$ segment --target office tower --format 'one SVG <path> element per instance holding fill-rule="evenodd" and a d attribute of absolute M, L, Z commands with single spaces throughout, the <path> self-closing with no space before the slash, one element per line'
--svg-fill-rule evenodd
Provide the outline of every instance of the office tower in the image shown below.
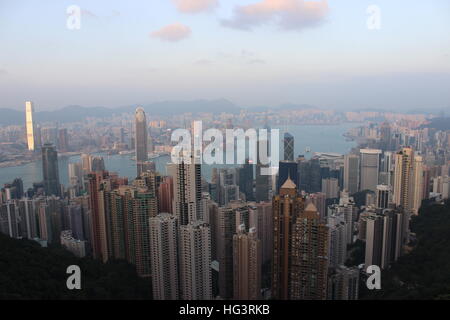
<path fill-rule="evenodd" d="M 207 300 L 212 299 L 211 257 L 211 237 L 209 225 L 199 221 L 180 226 L 179 256 L 181 300 Z"/>
<path fill-rule="evenodd" d="M 239 200 L 239 190 L 237 174 L 237 170 L 233 168 L 232 169 L 224 168 L 218 170 L 219 178 L 219 184 L 217 189 L 219 196 L 218 202 L 220 206 L 227 206 L 230 201 Z"/>
<path fill-rule="evenodd" d="M 179 164 L 167 164 L 167 173 L 173 178 L 173 204 L 172 206 L 174 213 L 178 219 L 179 226 L 185 225 L 191 222 L 198 220 L 202 215 L 200 203 L 201 199 L 201 164 L 194 164 L 192 160 L 190 165 L 183 162 Z"/>
<path fill-rule="evenodd" d="M 174 192 L 173 185 L 173 178 L 171 177 L 164 177 L 163 180 L 158 187 L 158 193 L 157 191 L 158 198 L 158 202 L 159 212 L 162 212 L 173 213 L 172 206 L 173 196 Z"/>
<path fill-rule="evenodd" d="M 290 134 L 286 132 L 284 135 L 284 160 L 287 161 L 294 161 L 294 137 Z"/>
<path fill-rule="evenodd" d="M 248 201 L 254 201 L 254 192 L 253 188 L 254 176 L 254 165 L 249 163 L 249 159 L 246 159 L 246 163 L 242 166 L 243 167 L 238 169 L 239 183 L 239 191 L 245 195 L 245 200 Z"/>
<path fill-rule="evenodd" d="M 393 166 L 394 156 L 392 152 L 391 152 L 385 151 L 387 152 L 384 152 L 381 160 L 381 164 L 379 176 L 379 182 L 380 184 L 384 184 L 392 186 L 393 184 L 393 173 L 394 169 Z"/>
<path fill-rule="evenodd" d="M 328 295 L 327 299 L 332 300 L 358 300 L 359 294 L 359 276 L 360 270 L 356 267 L 351 267 L 351 268 L 341 265 L 332 271 L 329 277 L 328 282 Z"/>
<path fill-rule="evenodd" d="M 391 128 L 389 124 L 390 123 L 385 122 L 381 124 L 380 129 L 380 148 L 383 150 L 387 151 L 391 150 Z"/>
<path fill-rule="evenodd" d="M 403 224 L 404 214 L 401 210 L 395 209 L 384 209 L 383 212 L 383 238 L 381 268 L 384 269 L 388 268 L 391 263 L 396 261 L 401 256 L 402 252 L 402 230 Z"/>
<path fill-rule="evenodd" d="M 234 293 L 233 298 L 236 300 L 256 300 L 261 298 L 261 283 L 262 255 L 261 240 L 258 239 L 255 228 L 251 228 L 248 233 L 246 233 L 244 224 L 239 227 L 238 233 L 233 236 L 233 264 L 234 274 L 233 283 Z"/>
<path fill-rule="evenodd" d="M 92 171 L 92 156 L 88 154 L 82 154 L 81 157 L 81 162 L 83 175 L 86 175 Z"/>
<path fill-rule="evenodd" d="M 328 251 L 328 238 L 329 230 L 326 224 L 322 223 L 316 207 L 310 202 L 299 215 L 296 220 L 292 230 L 292 245 L 290 279 L 290 299 L 295 300 L 322 300 L 326 299 L 327 293 Z"/>
<path fill-rule="evenodd" d="M 336 198 L 339 196 L 339 190 L 338 179 L 334 178 L 329 178 L 325 179 L 322 179 L 322 193 L 325 194 L 327 199 Z"/>
<path fill-rule="evenodd" d="M 46 195 L 53 195 L 60 196 L 60 184 L 59 179 L 58 158 L 57 153 L 53 145 L 49 144 L 45 144 L 42 148 L 42 159 L 44 187 Z"/>
<path fill-rule="evenodd" d="M 269 144 L 268 140 L 258 140 L 257 146 L 257 150 L 258 160 L 256 166 L 255 190 L 255 198 L 256 202 L 267 201 L 269 200 L 269 175 L 267 175 L 267 172 L 262 172 L 269 169 L 269 165 L 262 163 L 260 154 L 268 154 Z"/>
<path fill-rule="evenodd" d="M 289 178 L 293 181 L 296 186 L 299 184 L 298 177 L 298 165 L 296 162 L 290 161 L 280 161 L 279 164 L 278 182 L 277 187 L 278 191 L 282 184 L 283 185 L 285 181 Z"/>
<path fill-rule="evenodd" d="M 135 147 L 137 170 L 137 176 L 141 175 L 142 169 L 142 163 L 148 161 L 148 150 L 147 152 L 148 144 L 148 140 L 147 123 L 144 108 L 140 107 L 136 109 L 135 116 Z"/>
<path fill-rule="evenodd" d="M 149 219 L 150 227 L 150 244 L 151 266 L 153 299 L 158 300 L 176 300 L 180 298 L 179 285 L 179 271 L 177 249 L 178 251 L 178 235 L 179 231 L 176 217 L 168 213 L 162 213 Z"/>
<path fill-rule="evenodd" d="M 360 149 L 360 184 L 359 191 L 368 190 L 376 192 L 376 185 L 378 185 L 379 166 L 381 150 L 375 149 Z"/>
<path fill-rule="evenodd" d="M 344 156 L 344 188 L 348 193 L 353 194 L 358 192 L 359 182 L 359 156 L 354 154 L 348 154 Z"/>
<path fill-rule="evenodd" d="M 256 232 L 257 238 L 261 240 L 262 256 L 262 264 L 271 263 L 272 259 L 273 249 L 273 225 L 272 202 L 260 202 L 249 205 L 249 228 L 254 228 Z"/>
<path fill-rule="evenodd" d="M 69 145 L 67 129 L 65 128 L 61 129 L 59 129 L 58 134 L 58 150 L 62 152 L 66 152 L 69 151 Z"/>
<path fill-rule="evenodd" d="M 70 230 L 65 230 L 61 232 L 60 237 L 60 244 L 75 255 L 77 257 L 81 258 L 86 256 L 86 242 L 75 238 L 72 235 L 72 231 Z"/>
<path fill-rule="evenodd" d="M 347 249 L 347 232 L 348 226 L 343 216 L 341 215 L 335 215 L 328 217 L 328 226 L 330 231 L 329 244 L 329 266 L 336 269 L 339 265 L 343 265 L 346 261 Z"/>
<path fill-rule="evenodd" d="M 76 190 L 77 196 L 79 192 L 83 187 L 83 172 L 81 163 L 69 163 L 68 166 L 69 184 L 70 186 L 75 188 Z"/>
<path fill-rule="evenodd" d="M 103 157 L 99 156 L 97 157 L 92 157 L 91 162 L 91 171 L 98 172 L 104 171 L 105 170 L 105 166 Z"/>
<path fill-rule="evenodd" d="M 27 101 L 26 104 L 26 128 L 27 142 L 28 150 L 32 151 L 36 150 L 37 146 L 36 141 L 35 132 L 34 115 L 34 109 L 33 104 L 31 101 Z"/>
<path fill-rule="evenodd" d="M 377 207 L 377 208 L 384 209 L 388 208 L 388 207 L 391 202 L 391 187 L 388 185 L 381 184 L 383 185 L 377 185 L 376 201 Z"/>
<path fill-rule="evenodd" d="M 290 279 L 291 273 L 291 263 L 292 251 L 291 251 L 293 235 L 292 234 L 293 226 L 297 218 L 304 208 L 304 199 L 298 195 L 296 187 L 292 180 L 288 179 L 281 187 L 278 195 L 274 196 L 272 201 L 273 219 L 273 246 L 272 269 L 272 298 L 286 300 L 291 297 L 291 283 Z"/>
<path fill-rule="evenodd" d="M 383 218 L 381 215 L 373 214 L 368 216 L 366 220 L 366 234 L 365 259 L 365 266 L 367 267 L 371 265 L 381 266 L 382 262 L 382 256 L 383 234 Z"/>

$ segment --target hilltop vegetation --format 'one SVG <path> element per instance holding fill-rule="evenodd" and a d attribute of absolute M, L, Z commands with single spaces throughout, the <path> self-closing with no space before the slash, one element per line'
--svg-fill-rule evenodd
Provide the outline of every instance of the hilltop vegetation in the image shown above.
<path fill-rule="evenodd" d="M 450 299 L 450 200 L 443 205 L 435 204 L 425 204 L 420 211 L 418 216 L 413 218 L 411 224 L 412 232 L 416 233 L 417 239 L 417 245 L 410 253 L 402 257 L 394 264 L 390 270 L 382 272 L 381 291 L 362 292 L 363 298 L 372 299 Z"/>
<path fill-rule="evenodd" d="M 114 261 L 106 264 L 87 258 L 78 258 L 62 248 L 41 248 L 39 244 L 32 241 L 12 239 L 0 233 L 0 299 L 151 299 L 151 286 L 149 281 L 138 277 L 134 267 L 125 261 Z M 66 281 L 70 274 L 66 274 L 68 265 L 78 265 L 81 270 L 81 290 L 67 290 Z"/>

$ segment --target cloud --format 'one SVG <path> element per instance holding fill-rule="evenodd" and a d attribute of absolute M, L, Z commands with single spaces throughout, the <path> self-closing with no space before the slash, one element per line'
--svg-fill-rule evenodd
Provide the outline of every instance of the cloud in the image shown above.
<path fill-rule="evenodd" d="M 329 10 L 327 0 L 314 1 L 312 0 L 260 0 L 259 2 L 249 5 L 235 7 L 234 11 L 234 15 L 231 19 L 222 21 L 223 26 L 244 30 L 250 30 L 254 27 L 269 23 L 275 23 L 281 28 L 287 30 L 300 30 L 318 25 L 324 21 Z"/>
<path fill-rule="evenodd" d="M 180 12 L 189 13 L 196 13 L 210 10 L 218 6 L 218 0 L 172 0 L 175 4 L 177 8 Z"/>
<path fill-rule="evenodd" d="M 190 36 L 191 32 L 191 30 L 189 27 L 177 22 L 178 23 L 171 24 L 151 33 L 151 37 L 159 38 L 160 39 L 165 41 L 174 42 L 180 41 Z"/>

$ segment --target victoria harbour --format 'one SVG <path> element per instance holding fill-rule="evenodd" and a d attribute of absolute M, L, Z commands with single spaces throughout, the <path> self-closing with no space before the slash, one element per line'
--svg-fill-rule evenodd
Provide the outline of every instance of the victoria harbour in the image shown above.
<path fill-rule="evenodd" d="M 290 132 L 295 138 L 295 150 L 298 150 L 298 155 L 302 154 L 306 158 L 310 158 L 314 152 L 330 152 L 343 154 L 349 152 L 351 148 L 355 146 L 355 142 L 351 141 L 347 141 L 343 135 L 351 128 L 355 127 L 359 124 L 351 123 L 345 123 L 340 125 L 307 125 L 289 126 L 280 128 L 280 143 L 282 139 L 284 132 Z M 25 188 L 30 188 L 34 182 L 40 182 L 42 179 L 42 163 L 40 160 L 19 166 L 7 167 L 0 168 L 0 184 L 4 184 L 12 181 L 18 177 L 22 177 Z M 102 156 L 104 160 L 106 169 L 111 172 L 116 172 L 120 176 L 127 177 L 131 180 L 135 178 L 136 172 L 135 162 L 132 158 L 134 154 L 119 155 L 121 154 L 110 155 L 103 153 L 97 153 L 96 156 Z M 63 185 L 68 185 L 68 163 L 80 162 L 80 155 L 68 157 L 59 157 L 59 174 L 60 180 Z M 162 174 L 166 174 L 166 165 L 170 160 L 170 156 L 165 155 L 151 160 L 156 164 L 156 170 Z M 210 181 L 212 167 L 227 167 L 227 165 L 217 165 L 213 166 L 205 165 L 202 168 L 202 175 L 206 180 Z"/>

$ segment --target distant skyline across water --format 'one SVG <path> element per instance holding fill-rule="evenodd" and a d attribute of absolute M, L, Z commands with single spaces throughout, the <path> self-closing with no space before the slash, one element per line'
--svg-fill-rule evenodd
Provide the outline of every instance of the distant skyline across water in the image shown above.
<path fill-rule="evenodd" d="M 310 158 L 314 152 L 329 152 L 345 154 L 351 150 L 351 148 L 356 146 L 355 141 L 347 141 L 343 135 L 351 128 L 355 127 L 359 124 L 349 123 L 340 125 L 308 125 L 280 127 L 280 139 L 282 139 L 285 131 L 289 132 L 294 136 L 295 142 L 295 158 L 302 153 L 306 158 Z M 5 183 L 11 182 L 16 178 L 22 178 L 25 189 L 31 187 L 33 182 L 38 182 L 42 180 L 42 163 L 40 160 L 35 162 L 30 163 L 20 166 L 0 168 L 0 184 L 1 188 Z M 124 155 L 113 155 L 101 154 L 104 158 L 105 166 L 107 171 L 116 172 L 121 176 L 129 177 L 130 181 L 135 178 L 136 170 L 136 163 L 131 159 L 134 154 Z M 69 158 L 59 158 L 59 168 L 60 182 L 67 186 L 68 184 L 68 163 L 80 162 L 80 156 L 74 156 Z M 161 174 L 166 174 L 166 170 L 165 166 L 170 160 L 170 156 L 163 156 L 152 160 L 155 162 L 156 168 Z M 209 181 L 211 176 L 211 172 L 212 166 L 202 165 L 202 176 Z M 280 150 L 280 160 L 283 159 L 283 150 Z M 225 165 L 218 165 L 214 167 L 228 167 Z M 304 152 L 308 147 L 311 152 Z M 281 149 L 284 144 L 280 143 Z"/>

